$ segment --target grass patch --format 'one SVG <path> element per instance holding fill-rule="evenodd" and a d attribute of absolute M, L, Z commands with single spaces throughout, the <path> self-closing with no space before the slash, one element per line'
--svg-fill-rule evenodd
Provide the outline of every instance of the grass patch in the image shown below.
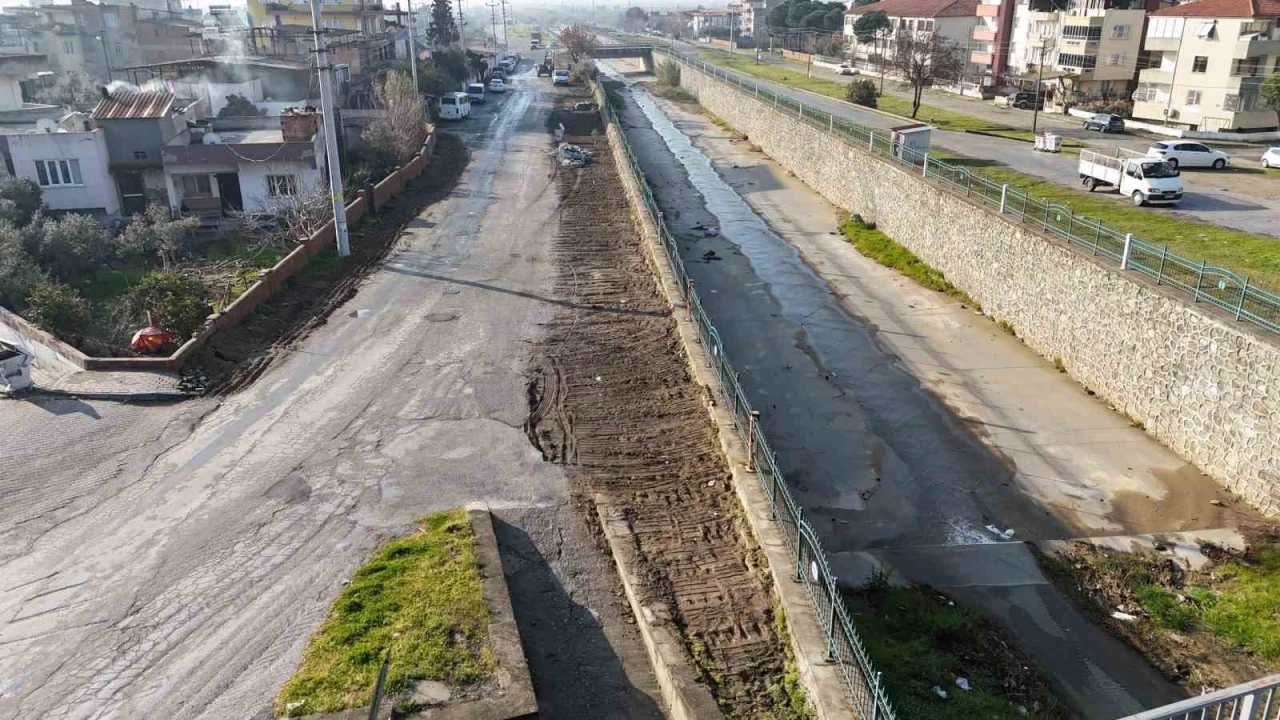
<path fill-rule="evenodd" d="M 416 534 L 386 543 L 357 572 L 335 601 L 325 621 L 308 646 L 299 669 L 280 692 L 275 704 L 276 715 L 292 716 L 362 707 L 369 703 L 384 654 L 389 650 L 391 659 L 387 688 L 390 695 L 408 690 L 414 680 L 438 680 L 456 688 L 478 684 L 493 672 L 496 662 L 488 645 L 488 607 L 484 599 L 467 514 L 459 509 L 424 517 Z"/>
<path fill-rule="evenodd" d="M 933 149 L 930 155 L 956 164 L 982 168 L 978 173 L 1000 183 L 1006 183 L 1039 199 L 1067 206 L 1077 214 L 1101 221 L 1119 231 L 1134 233 L 1138 238 L 1157 245 L 1168 245 L 1170 251 L 1193 261 L 1203 258 L 1209 263 L 1229 268 L 1248 276 L 1254 281 L 1272 288 L 1280 288 L 1280 240 L 1172 215 L 1163 209 L 1135 208 L 1114 193 L 1093 193 L 1030 176 L 1002 167 L 997 167 Z"/>
<path fill-rule="evenodd" d="M 1071 717 L 1069 711 L 1052 695 L 1043 676 L 993 621 L 925 586 L 861 588 L 846 590 L 846 597 L 855 613 L 854 622 L 871 658 L 883 676 L 887 692 L 900 717 L 940 720 L 1019 720 L 1028 717 L 1057 720 Z M 965 691 L 956 684 L 958 677 L 967 680 L 971 690 Z M 935 693 L 934 686 L 946 691 L 948 699 L 944 700 Z"/>
<path fill-rule="evenodd" d="M 696 103 L 698 99 L 687 91 L 680 87 L 659 83 L 648 85 L 648 90 L 655 95 L 675 102 Z"/>
<path fill-rule="evenodd" d="M 841 230 L 847 240 L 862 254 L 887 267 L 894 269 L 923 286 L 952 296 L 964 304 L 977 308 L 977 303 L 965 293 L 947 280 L 942 272 L 930 266 L 909 250 L 894 241 L 873 225 L 850 217 L 841 224 Z"/>
<path fill-rule="evenodd" d="M 1106 618 L 1116 631 L 1167 673 L 1191 689 L 1228 685 L 1280 670 L 1280 543 L 1274 535 L 1251 539 L 1247 552 L 1235 553 L 1211 547 L 1204 549 L 1211 562 L 1198 571 L 1189 571 L 1166 556 L 1149 553 L 1126 553 L 1079 544 L 1069 545 L 1060 556 L 1045 560 L 1050 573 L 1076 592 L 1082 592 L 1095 614 Z M 1138 618 L 1134 621 L 1120 621 L 1109 616 L 1116 607 Z"/>

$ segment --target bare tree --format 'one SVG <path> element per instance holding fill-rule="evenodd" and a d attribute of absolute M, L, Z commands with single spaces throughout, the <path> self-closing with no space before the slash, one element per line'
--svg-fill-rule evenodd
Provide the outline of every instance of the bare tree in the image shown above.
<path fill-rule="evenodd" d="M 959 78 L 963 70 L 965 62 L 960 47 L 946 41 L 934 32 L 923 38 L 909 33 L 897 35 L 895 52 L 890 60 L 890 67 L 908 83 L 913 89 L 911 118 L 916 118 L 924 89 L 940 82 L 954 81 Z"/>
<path fill-rule="evenodd" d="M 372 121 L 362 133 L 362 137 L 375 152 L 381 152 L 393 157 L 398 164 L 408 160 L 420 149 L 425 138 L 427 129 L 423 102 L 408 75 L 395 71 L 387 72 L 383 82 L 374 85 L 374 92 L 379 108 L 385 112 Z"/>
<path fill-rule="evenodd" d="M 311 236 L 333 218 L 332 200 L 326 188 L 299 188 L 300 194 L 257 200 L 261 205 L 271 209 L 251 219 L 251 244 L 256 249 L 271 249 L 288 251 Z"/>
<path fill-rule="evenodd" d="M 563 28 L 558 35 L 559 42 L 570 55 L 571 62 L 576 63 L 581 59 L 591 54 L 599 45 L 598 41 L 594 33 L 586 26 L 574 25 Z"/>

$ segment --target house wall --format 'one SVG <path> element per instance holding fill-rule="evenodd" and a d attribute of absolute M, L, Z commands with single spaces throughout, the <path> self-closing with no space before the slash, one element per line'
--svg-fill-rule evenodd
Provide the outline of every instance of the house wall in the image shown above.
<path fill-rule="evenodd" d="M 43 202 L 51 208 L 58 210 L 100 210 L 108 216 L 119 216 L 120 206 L 115 186 L 108 169 L 109 158 L 103 130 L 79 133 L 35 133 L 8 136 L 9 149 L 16 175 L 39 182 L 34 162 L 38 160 L 78 160 L 83 184 L 78 186 L 56 186 L 43 188 Z"/>
<path fill-rule="evenodd" d="M 241 191 L 245 206 L 245 210 L 251 212 L 269 210 L 289 202 L 289 198 L 271 198 L 268 192 L 267 175 L 291 175 L 296 176 L 300 194 L 308 194 L 324 189 L 323 169 L 310 167 L 305 163 L 287 162 L 283 163 L 271 162 L 269 163 L 244 163 L 239 167 Z"/>
<path fill-rule="evenodd" d="M 14 75 L 4 75 L 0 77 L 0 111 L 4 111 L 21 109 L 24 105 L 20 83 L 22 79 Z"/>
<path fill-rule="evenodd" d="M 1139 56 L 1146 14 L 1144 10 L 1107 10 L 1104 17 L 1096 67 L 1092 79 L 1098 81 L 1112 81 L 1118 87 L 1118 91 L 1123 91 L 1126 83 L 1135 78 L 1138 68 Z M 1113 37 L 1117 26 L 1128 26 L 1128 38 L 1120 39 Z M 1115 53 L 1122 56 L 1117 64 L 1111 65 L 1108 58 Z"/>

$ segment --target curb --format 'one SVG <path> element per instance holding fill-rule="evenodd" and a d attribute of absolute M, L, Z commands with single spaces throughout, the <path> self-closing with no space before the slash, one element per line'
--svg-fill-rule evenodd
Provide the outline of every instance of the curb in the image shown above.
<path fill-rule="evenodd" d="M 106 401 L 127 403 L 132 402 L 147 402 L 151 403 L 166 402 L 178 402 L 198 397 L 198 394 L 174 391 L 120 392 L 68 391 L 49 389 L 44 389 L 36 387 L 25 393 L 25 395 L 68 398 L 82 400 Z M 21 395 L 15 395 L 11 397 L 21 397 Z"/>
<path fill-rule="evenodd" d="M 708 401 L 708 410 L 733 480 L 734 488 L 754 537 L 766 557 L 778 607 L 786 615 L 789 639 L 798 672 L 805 689 L 809 705 L 819 720 L 845 720 L 858 717 L 851 700 L 848 687 L 838 664 L 825 660 L 828 645 L 825 633 L 803 585 L 797 582 L 798 572 L 787 541 L 773 519 L 771 507 L 754 475 L 746 471 L 747 452 L 738 435 L 731 413 L 713 399 Z M 615 124 L 606 124 L 606 135 L 653 273 L 653 278 L 670 307 L 690 374 L 697 383 L 707 388 L 707 398 L 724 397 L 723 389 L 712 367 L 711 359 L 686 313 L 677 311 L 687 307 L 675 275 L 661 245 L 658 228 L 643 210 L 642 195 L 635 179 L 623 169 L 630 166 L 618 136 L 619 130 Z M 643 618 L 636 618 L 643 626 Z"/>

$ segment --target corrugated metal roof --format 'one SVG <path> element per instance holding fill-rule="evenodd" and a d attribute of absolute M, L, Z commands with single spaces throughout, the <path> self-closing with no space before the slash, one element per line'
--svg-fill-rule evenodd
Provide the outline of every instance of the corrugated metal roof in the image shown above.
<path fill-rule="evenodd" d="M 175 98 L 174 93 L 167 91 L 135 91 L 120 88 L 111 92 L 110 97 L 102 99 L 92 112 L 93 119 L 150 119 L 167 117 Z"/>

